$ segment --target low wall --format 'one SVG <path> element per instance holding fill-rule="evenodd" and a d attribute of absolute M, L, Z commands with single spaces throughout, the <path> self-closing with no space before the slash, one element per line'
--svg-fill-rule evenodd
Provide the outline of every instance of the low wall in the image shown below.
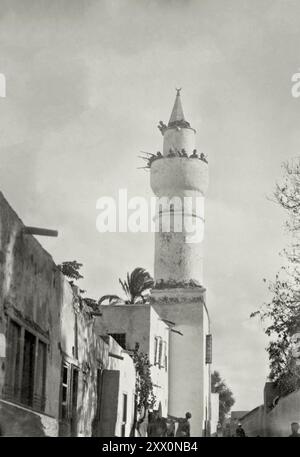
<path fill-rule="evenodd" d="M 290 435 L 291 431 L 291 422 L 300 422 L 300 390 L 299 390 L 279 399 L 278 403 L 270 412 L 266 414 L 264 427 L 265 431 L 265 436 L 269 436 L 286 437 Z"/>
<path fill-rule="evenodd" d="M 0 435 L 16 437 L 33 437 L 56 436 L 58 435 L 58 422 L 56 418 L 32 411 L 28 409 L 0 399 L 0 426 L 1 428 Z M 1 422 L 1 417 L 6 419 Z"/>
<path fill-rule="evenodd" d="M 299 390 L 284 397 L 280 398 L 276 406 L 267 413 L 264 405 L 256 408 L 239 420 L 242 424 L 247 436 L 281 437 L 288 437 L 291 433 L 291 422 L 300 422 L 300 390 Z"/>
<path fill-rule="evenodd" d="M 262 405 L 258 407 L 251 411 L 242 418 L 239 422 L 243 423 L 242 424 L 243 429 L 245 430 L 246 436 L 250 437 L 265 436 L 264 425 L 264 405 Z"/>

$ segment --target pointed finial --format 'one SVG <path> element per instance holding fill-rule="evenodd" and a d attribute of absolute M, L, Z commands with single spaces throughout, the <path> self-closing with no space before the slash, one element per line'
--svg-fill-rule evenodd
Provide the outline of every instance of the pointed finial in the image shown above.
<path fill-rule="evenodd" d="M 189 126 L 187 125 L 183 125 L 184 123 L 188 124 L 185 119 L 181 102 L 180 92 L 183 88 L 176 88 L 176 92 L 177 92 L 173 108 L 170 119 L 168 124 L 169 128 L 171 126 L 176 127 L 180 127 Z"/>

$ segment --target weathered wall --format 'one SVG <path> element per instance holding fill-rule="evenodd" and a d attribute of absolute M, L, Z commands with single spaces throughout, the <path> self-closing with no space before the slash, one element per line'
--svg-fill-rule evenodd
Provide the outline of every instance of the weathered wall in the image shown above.
<path fill-rule="evenodd" d="M 155 235 L 155 251 L 154 276 L 156 281 L 175 281 L 179 282 L 195 280 L 202 284 L 203 252 L 202 242 L 204 235 L 204 197 L 208 184 L 208 168 L 206 163 L 200 160 L 175 157 L 170 159 L 166 158 L 154 161 L 151 167 L 151 188 L 158 198 L 189 198 L 186 202 L 186 207 L 182 208 L 173 201 L 174 211 L 171 218 L 177 228 L 170 230 L 166 224 L 170 217 L 170 206 L 171 200 L 165 203 L 157 202 L 162 211 L 159 213 L 160 229 Z M 183 219 L 184 223 L 179 225 Z"/>
<path fill-rule="evenodd" d="M 63 288 L 63 296 L 60 321 L 61 334 L 60 343 L 61 352 L 67 361 L 79 368 L 78 396 L 77 401 L 77 434 L 80 436 L 91 436 L 93 428 L 95 425 L 98 398 L 97 397 L 97 369 L 109 367 L 109 345 L 96 333 L 95 324 L 95 318 L 91 315 L 90 311 L 78 297 L 76 293 L 76 288 L 72 289 L 66 281 Z M 66 425 L 62 427 L 64 435 L 70 433 L 70 428 Z"/>
<path fill-rule="evenodd" d="M 248 413 L 241 419 L 239 421 L 244 429 L 246 434 L 246 436 L 253 437 L 261 436 L 265 436 L 264 429 L 263 431 L 264 413 L 264 407 L 265 406 L 261 405 Z M 236 429 L 237 424 L 236 422 L 235 427 Z M 233 430 L 234 434 L 235 430 Z"/>
<path fill-rule="evenodd" d="M 238 425 L 241 421 L 239 420 L 244 417 L 246 414 L 251 413 L 251 411 L 239 410 L 234 410 L 230 412 L 230 417 L 228 423 L 229 427 L 226 431 L 226 437 L 227 435 L 227 431 L 229 434 L 229 436 L 235 436 Z"/>
<path fill-rule="evenodd" d="M 300 422 L 300 390 L 299 390 L 281 398 L 280 398 L 277 404 L 270 412 L 265 415 L 264 420 L 264 424 L 265 436 L 289 436 L 291 432 L 291 422 Z"/>
<path fill-rule="evenodd" d="M 0 399 L 0 412 L 1 432 L 3 436 L 20 437 L 33 437 L 52 436 L 54 437 L 58 435 L 58 421 L 53 417 L 31 411 L 19 405 Z"/>
<path fill-rule="evenodd" d="M 44 250 L 35 238 L 22 232 L 23 224 L 0 193 L 0 331 L 7 339 L 7 329 L 8 317 L 17 319 L 23 324 L 36 330 L 50 342 L 55 340 L 56 344 L 49 344 L 46 386 L 46 397 L 45 414 L 57 419 L 59 396 L 59 386 L 61 357 L 58 345 L 60 328 L 59 324 L 62 287 L 64 280 L 48 253 Z M 20 409 L 14 421 L 10 423 L 11 416 L 3 413 L 8 411 L 8 405 L 2 410 L 2 417 L 0 421 L 5 423 L 5 430 L 17 429 L 17 417 L 22 424 L 22 409 Z M 7 359 L 2 357 L 0 363 L 0 396 L 5 397 L 5 375 Z M 32 431 L 28 426 L 25 431 L 34 435 L 39 433 L 36 428 L 37 423 L 33 414 Z M 44 428 L 40 428 L 41 435 L 45 432 Z M 6 344 L 6 354 L 9 349 Z"/>
<path fill-rule="evenodd" d="M 57 436 L 59 427 L 59 410 L 62 362 L 64 358 L 79 369 L 76 432 L 78 436 L 91 436 L 93 430 L 97 429 L 95 422 L 97 403 L 97 369 L 102 368 L 120 371 L 120 399 L 123 392 L 128 392 L 130 397 L 129 417 L 126 433 L 128 432 L 133 416 L 133 401 L 135 385 L 135 372 L 132 359 L 126 354 L 120 359 L 114 359 L 109 355 L 110 351 L 120 354 L 122 349 L 111 339 L 104 341 L 95 328 L 95 319 L 88 308 L 78 297 L 76 288 L 72 288 L 56 266 L 51 257 L 33 236 L 22 234 L 23 224 L 0 193 L 0 332 L 1 336 L 0 367 L 0 427 L 4 435 L 17 436 Z M 21 324 L 43 336 L 48 341 L 45 411 L 41 412 L 16 403 L 15 398 L 8 397 L 6 385 L 7 355 L 10 349 L 7 343 L 7 326 L 9 317 L 18 320 Z M 117 411 L 116 433 L 119 433 L 121 412 Z M 69 423 L 60 430 L 64 430 L 63 435 L 70 435 Z"/>

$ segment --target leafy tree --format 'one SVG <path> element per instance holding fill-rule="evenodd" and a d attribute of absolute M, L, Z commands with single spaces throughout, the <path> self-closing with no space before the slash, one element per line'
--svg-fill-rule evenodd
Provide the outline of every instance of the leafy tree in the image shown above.
<path fill-rule="evenodd" d="M 82 266 L 83 265 L 75 260 L 73 261 L 66 261 L 61 264 L 57 265 L 58 269 L 63 273 L 63 275 L 70 279 L 69 283 L 73 286 L 74 285 L 74 281 L 77 281 L 84 278 L 83 277 L 79 272 Z M 89 307 L 93 310 L 95 315 L 97 312 L 98 304 L 96 300 L 88 297 L 82 297 L 80 294 L 80 299 Z M 86 292 L 84 290 L 79 288 L 79 293 L 82 294 Z"/>
<path fill-rule="evenodd" d="M 100 306 L 104 301 L 108 300 L 109 303 L 115 303 L 119 302 L 121 303 L 130 304 L 145 303 L 149 296 L 150 291 L 154 284 L 154 281 L 150 274 L 143 268 L 138 267 L 133 270 L 131 274 L 127 273 L 127 279 L 123 281 L 119 279 L 122 288 L 126 295 L 127 299 L 123 300 L 117 295 L 105 295 L 100 298 L 98 302 Z"/>
<path fill-rule="evenodd" d="M 151 376 L 151 365 L 149 359 L 148 354 L 142 352 L 139 348 L 139 343 L 135 343 L 135 348 L 131 356 L 133 360 L 135 366 L 136 372 L 136 382 L 135 386 L 136 390 L 135 401 L 135 408 L 136 412 L 135 417 L 130 436 L 135 436 L 135 429 L 139 432 L 140 426 L 145 419 L 146 416 L 149 409 L 154 407 L 156 400 L 153 389 L 154 387 Z"/>
<path fill-rule="evenodd" d="M 277 203 L 286 211 L 287 217 L 285 226 L 290 237 L 289 245 L 282 253 L 285 259 L 285 263 L 273 281 L 268 281 L 268 287 L 272 295 L 271 300 L 263 305 L 259 310 L 252 313 L 250 317 L 259 316 L 264 324 L 264 330 L 267 336 L 271 339 L 267 347 L 270 365 L 270 379 L 274 381 L 281 395 L 291 392 L 300 387 L 300 368 L 296 366 L 295 360 L 292 353 L 293 349 L 292 336 L 299 330 L 300 318 L 300 277 L 299 273 L 300 259 L 300 245 L 299 241 L 300 229 L 300 159 L 283 165 L 284 173 L 282 181 L 276 184 L 273 200 Z"/>
<path fill-rule="evenodd" d="M 219 393 L 219 420 L 222 425 L 225 420 L 227 415 L 234 404 L 235 400 L 232 392 L 225 382 L 221 377 L 219 371 L 214 371 L 211 375 L 211 389 L 212 393 Z"/>
<path fill-rule="evenodd" d="M 156 398 L 153 392 L 153 383 L 151 377 L 151 366 L 148 355 L 144 353 L 139 350 L 139 345 L 140 344 L 136 343 L 135 348 L 133 352 L 132 357 L 136 370 L 137 375 L 136 382 L 137 408 L 138 412 L 140 413 L 150 408 L 153 408 L 155 404 Z"/>
<path fill-rule="evenodd" d="M 122 281 L 120 278 L 119 281 L 127 297 L 129 303 L 135 303 L 141 300 L 141 298 L 144 303 L 145 296 L 143 295 L 152 288 L 154 284 L 153 278 L 151 276 L 145 269 L 137 267 L 139 268 L 135 268 L 131 274 L 127 273 L 127 280 Z"/>
<path fill-rule="evenodd" d="M 79 273 L 79 271 L 82 266 L 82 264 L 74 260 L 75 261 L 66 261 L 59 265 L 57 265 L 58 268 L 64 275 L 72 280 L 78 280 L 84 277 Z"/>

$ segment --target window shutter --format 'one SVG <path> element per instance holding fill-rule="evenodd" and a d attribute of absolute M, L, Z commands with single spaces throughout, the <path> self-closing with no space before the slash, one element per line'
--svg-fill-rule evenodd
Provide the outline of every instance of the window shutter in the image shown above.
<path fill-rule="evenodd" d="M 206 336 L 206 364 L 211 364 L 212 362 L 212 336 L 213 335 L 209 334 L 207 335 Z"/>

